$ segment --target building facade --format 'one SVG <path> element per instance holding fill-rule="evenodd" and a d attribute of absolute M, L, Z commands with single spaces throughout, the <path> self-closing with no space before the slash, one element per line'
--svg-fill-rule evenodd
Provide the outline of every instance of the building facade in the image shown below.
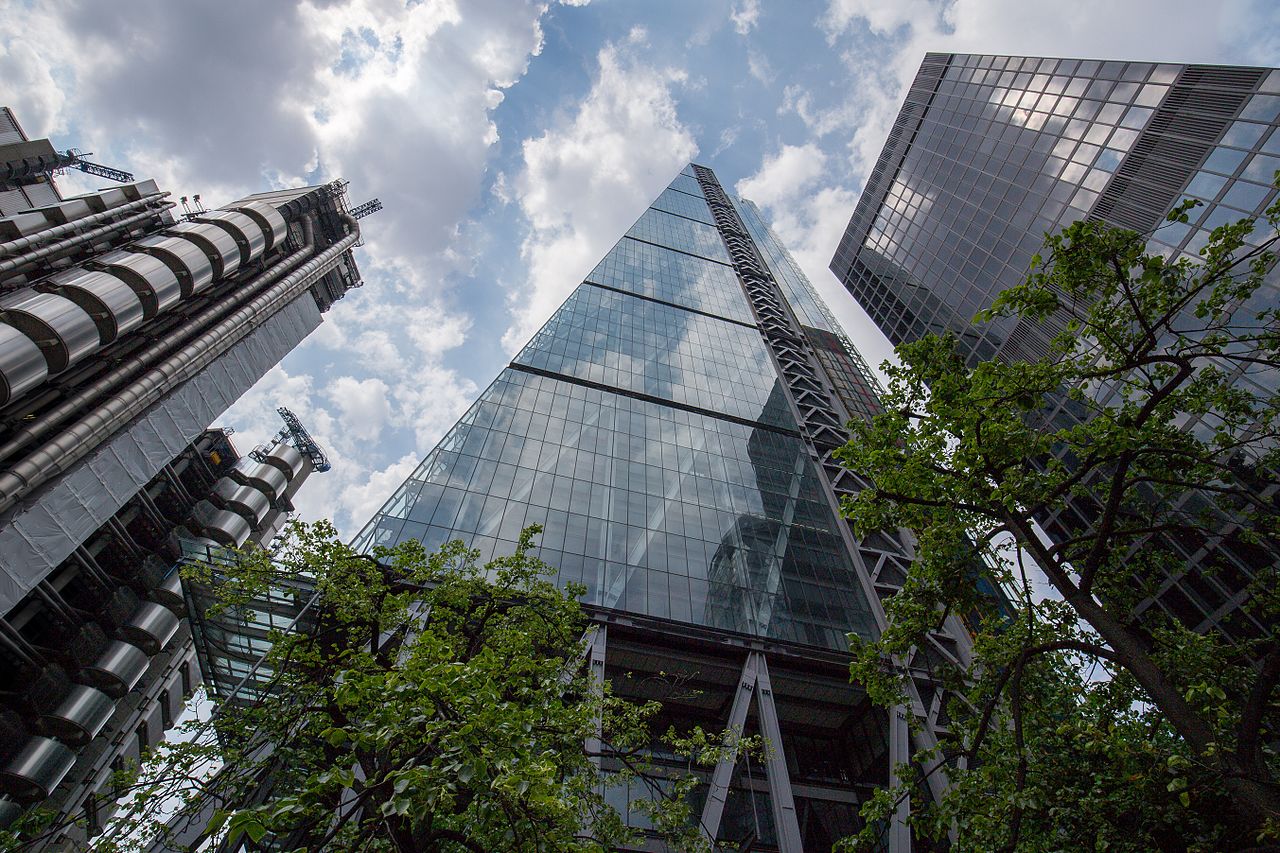
<path fill-rule="evenodd" d="M 829 456 L 844 441 L 843 424 L 878 411 L 877 383 L 753 204 L 727 196 L 711 170 L 692 164 L 680 173 L 501 373 L 356 538 L 360 550 L 417 538 L 431 549 L 455 537 L 478 549 L 483 559 L 511 552 L 523 527 L 541 525 L 539 556 L 557 569 L 559 582 L 583 584 L 594 621 L 589 665 L 622 696 L 662 700 L 666 724 L 759 732 L 777 747 L 762 767 L 728 759 L 705 779 L 702 825 L 711 836 L 749 850 L 814 851 L 857 829 L 859 806 L 909 753 L 908 713 L 920 716 L 917 747 L 945 735 L 940 694 L 927 679 L 929 656 L 963 657 L 967 637 L 956 621 L 911 665 L 921 679 L 912 707 L 887 714 L 847 681 L 847 634 L 874 637 L 885 623 L 880 601 L 902 582 L 911 546 L 883 535 L 857 541 L 837 513 L 838 497 L 858 486 Z M 609 798 L 629 820 L 643 820 L 632 804 L 639 791 L 613 788 Z M 905 809 L 887 833 L 889 850 L 909 849 Z"/>
<path fill-rule="evenodd" d="M 1149 248 L 1168 257 L 1195 256 L 1215 227 L 1260 213 L 1274 200 L 1276 171 L 1280 169 L 1280 69 L 932 53 L 925 57 L 830 266 L 894 345 L 933 333 L 954 334 L 970 365 L 989 358 L 1036 359 L 1048 353 L 1048 343 L 1064 326 L 1007 318 L 976 325 L 972 319 L 1004 289 L 1023 282 L 1045 236 L 1077 220 L 1092 219 L 1150 235 Z M 1222 518 L 1223 542 L 1210 546 L 1201 541 L 1164 542 L 1178 555 L 1159 588 L 1138 607 L 1138 614 L 1156 608 L 1198 630 L 1215 630 L 1234 640 L 1253 639 L 1272 629 L 1240 608 L 1257 565 L 1274 565 L 1277 554 L 1230 537 L 1231 519 Z M 1088 511 L 1070 504 L 1042 522 L 1063 535 L 1088 525 Z M 1273 269 L 1267 282 L 1240 311 L 1251 315 L 1280 301 L 1280 279 Z M 1186 197 L 1202 201 L 1187 224 L 1164 222 L 1167 212 Z M 1236 382 L 1274 387 L 1274 375 L 1239 372 Z"/>
<path fill-rule="evenodd" d="M 210 423 L 321 323 L 321 314 L 360 280 L 352 253 L 360 238 L 340 183 L 250 196 L 213 211 L 182 201 L 182 211 L 151 181 L 127 182 L 71 199 L 60 195 L 54 174 L 79 162 L 76 152 L 59 152 L 46 140 L 29 140 L 6 108 L 0 112 L 0 684 L 0 819 L 6 820 L 32 804 L 83 818 L 78 832 L 99 826 L 104 779 L 160 738 L 201 676 L 176 566 L 183 537 L 230 544 L 270 540 L 291 509 L 291 497 L 314 464 L 286 439 L 243 459 Z M 128 174 L 93 165 L 96 171 L 132 181 Z"/>

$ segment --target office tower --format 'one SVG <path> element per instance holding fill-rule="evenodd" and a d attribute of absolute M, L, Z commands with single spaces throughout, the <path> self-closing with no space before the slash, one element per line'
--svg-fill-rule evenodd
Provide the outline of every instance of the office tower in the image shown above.
<path fill-rule="evenodd" d="M 858 486 L 828 455 L 843 441 L 843 423 L 878 411 L 875 380 L 796 266 L 750 202 L 729 198 L 709 168 L 690 165 L 674 179 L 425 459 L 354 541 L 362 549 L 418 538 L 430 549 L 458 537 L 488 557 L 511 552 L 521 528 L 541 524 L 540 557 L 558 570 L 558 580 L 586 586 L 585 604 L 595 624 L 589 663 L 620 695 L 663 700 L 659 730 L 697 723 L 715 731 L 732 726 L 763 734 L 776 747 L 762 766 L 725 760 L 707 779 L 701 820 L 712 836 L 752 850 L 819 850 L 856 829 L 859 804 L 908 756 L 907 712 L 885 714 L 848 682 L 846 634 L 872 637 L 884 626 L 880 599 L 902 582 L 909 546 L 881 534 L 857 542 L 837 513 L 837 496 Z M 939 717 L 941 692 L 925 683 L 911 708 L 922 717 L 915 745 L 933 744 L 945 724 Z M 915 667 L 923 674 L 928 656 L 966 656 L 966 633 L 953 618 Z M 641 820 L 631 804 L 639 789 L 612 788 L 609 798 L 629 820 Z M 900 850 L 910 841 L 903 812 L 890 831 L 890 849 Z"/>
<path fill-rule="evenodd" d="M 1049 339 L 1063 328 L 1059 319 L 1039 324 L 1008 317 L 977 326 L 971 319 L 1003 290 L 1023 281 L 1045 235 L 1080 219 L 1092 219 L 1151 235 L 1149 248 L 1168 257 L 1195 256 L 1215 227 L 1262 212 L 1274 196 L 1273 183 L 1280 159 L 1280 69 L 972 55 L 927 54 L 830 266 L 893 343 L 915 340 L 931 332 L 954 334 L 970 364 L 989 358 L 1034 359 L 1046 353 Z M 1163 542 L 1178 555 L 1160 589 L 1137 608 L 1139 615 L 1155 606 L 1197 630 L 1218 630 L 1230 638 L 1254 638 L 1272 630 L 1239 608 L 1255 567 L 1274 563 L 1276 554 L 1239 540 L 1206 545 L 1185 540 Z M 1051 534 L 1064 535 L 1090 523 L 1074 504 L 1043 520 Z M 1166 213 L 1185 197 L 1203 201 L 1188 224 L 1162 224 Z M 1255 313 L 1280 299 L 1275 270 L 1244 311 Z M 1268 382 L 1268 377 L 1240 373 L 1239 383 Z"/>
<path fill-rule="evenodd" d="M 178 574 L 182 557 L 198 548 L 270 543 L 293 511 L 292 500 L 312 472 L 327 468 L 314 449 L 288 431 L 241 457 L 225 429 L 206 430 L 174 458 L 41 583 L 37 590 L 4 617 L 6 654 L 0 661 L 0 676 L 6 683 L 32 686 L 6 695 L 0 709 L 0 731 L 9 757 L 0 767 L 0 820 L 7 821 L 32 804 L 78 822 L 49 837 L 49 843 L 93 836 L 107 824 L 119 793 L 113 775 L 138 764 L 143 753 L 160 741 L 178 718 L 196 686 L 205 681 L 215 692 L 257 648 L 269 625 L 228 639 L 209 625 L 203 609 L 209 607 Z"/>
<path fill-rule="evenodd" d="M 238 460 L 222 433 L 206 432 L 212 421 L 321 322 L 321 314 L 360 280 L 351 251 L 359 241 L 358 225 L 346 208 L 343 183 L 253 195 L 212 211 L 182 199 L 182 212 L 155 183 L 85 161 L 75 151 L 59 152 L 46 140 L 28 141 L 8 109 L 0 111 L 0 553 L 0 794 L 0 816 L 44 799 L 49 807 L 76 809 L 92 795 L 113 760 L 157 739 L 176 707 L 172 685 L 185 673 L 184 694 L 197 677 L 174 564 L 180 553 L 170 534 L 179 528 L 223 544 L 269 538 L 288 509 L 293 490 L 309 469 L 287 441 L 278 441 L 257 460 Z M 126 182 L 75 198 L 62 198 L 53 179 L 55 170 L 73 167 Z M 132 719 L 146 720 L 133 738 Z"/>

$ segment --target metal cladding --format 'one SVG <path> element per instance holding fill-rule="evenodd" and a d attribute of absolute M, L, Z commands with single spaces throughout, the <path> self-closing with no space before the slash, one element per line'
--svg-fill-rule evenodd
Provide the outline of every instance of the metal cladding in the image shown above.
<path fill-rule="evenodd" d="M 148 668 L 149 658 L 143 650 L 132 644 L 118 640 L 112 642 L 93 664 L 83 669 L 80 676 L 113 697 L 120 698 L 126 694 L 136 685 Z"/>
<path fill-rule="evenodd" d="M 144 602 L 121 628 L 122 633 L 149 655 L 157 655 L 177 632 L 179 627 L 179 621 L 172 611 L 160 604 L 153 602 Z"/>
<path fill-rule="evenodd" d="M 20 798 L 33 800 L 48 797 L 72 768 L 76 760 L 76 755 L 71 749 L 56 740 L 40 736 L 33 736 L 15 756 L 0 771 L 0 787 Z"/>
<path fill-rule="evenodd" d="M 0 405 L 43 382 L 48 377 L 48 367 L 40 348 L 27 336 L 11 326 L 0 324 Z"/>
<path fill-rule="evenodd" d="M 229 547 L 240 547 L 247 541 L 252 532 L 252 525 L 245 517 L 230 510 L 213 508 L 208 502 L 200 502 L 193 512 L 193 518 L 202 526 L 209 537 L 221 545 Z"/>
<path fill-rule="evenodd" d="M 270 508 L 270 499 L 266 493 L 251 485 L 243 485 L 228 477 L 223 477 L 216 484 L 212 493 L 215 499 L 222 507 L 240 515 L 254 525 L 261 521 Z"/>
<path fill-rule="evenodd" d="M 133 246 L 139 250 L 155 256 L 168 265 L 180 283 L 182 296 L 187 297 L 208 287 L 213 282 L 213 265 L 204 249 L 192 241 L 176 236 L 154 235 L 137 240 Z"/>
<path fill-rule="evenodd" d="M 240 263 L 243 265 L 264 254 L 267 248 L 270 231 L 264 228 L 254 219 L 245 213 L 222 210 L 213 210 L 200 215 L 193 221 L 213 224 L 224 229 L 235 241 L 240 250 Z"/>
<path fill-rule="evenodd" d="M 243 484 L 252 486 L 267 494 L 273 499 L 277 499 L 284 494 L 288 484 L 288 477 L 276 466 L 263 462 L 258 462 L 250 457 L 244 457 L 238 461 L 229 473 L 230 477 Z"/>
<path fill-rule="evenodd" d="M 230 275 L 240 266 L 241 260 L 240 250 L 234 238 L 224 229 L 211 223 L 187 222 L 170 228 L 168 233 L 190 240 L 201 247 L 212 264 L 214 279 Z"/>
<path fill-rule="evenodd" d="M 145 318 L 144 309 L 140 298 L 122 278 L 106 272 L 76 269 L 56 274 L 48 279 L 49 284 L 55 286 L 58 293 L 72 300 L 89 314 L 98 328 L 101 344 L 109 344 L 121 335 L 141 325 Z"/>
<path fill-rule="evenodd" d="M 86 744 L 97 736 L 110 718 L 115 708 L 115 700 L 100 690 L 86 685 L 75 685 L 57 707 L 42 718 L 42 723 L 49 732 L 70 744 L 78 746 Z"/>
<path fill-rule="evenodd" d="M 176 610 L 181 614 L 185 614 L 185 601 L 180 571 L 174 570 L 162 580 L 160 584 L 150 591 L 155 600 L 166 606 Z"/>
<path fill-rule="evenodd" d="M 118 276 L 136 292 L 143 306 L 144 320 L 149 320 L 159 313 L 179 302 L 183 296 L 182 288 L 177 277 L 170 266 L 155 256 L 141 252 L 115 251 L 97 258 L 95 263 L 105 267 L 107 271 Z"/>
<path fill-rule="evenodd" d="M 290 481 L 296 477 L 302 469 L 305 461 L 302 453 L 291 445 L 284 442 L 278 442 L 269 448 L 263 461 L 280 469 Z"/>
<path fill-rule="evenodd" d="M 101 345 L 98 328 L 88 313 L 73 301 L 62 296 L 27 289 L 0 300 L 0 314 L 8 323 L 33 340 L 40 348 L 46 360 L 50 374 L 60 373 Z"/>
<path fill-rule="evenodd" d="M 226 209 L 243 213 L 251 217 L 261 228 L 266 239 L 264 252 L 270 251 L 283 243 L 287 235 L 287 224 L 284 218 L 275 207 L 260 201 L 244 201 Z"/>

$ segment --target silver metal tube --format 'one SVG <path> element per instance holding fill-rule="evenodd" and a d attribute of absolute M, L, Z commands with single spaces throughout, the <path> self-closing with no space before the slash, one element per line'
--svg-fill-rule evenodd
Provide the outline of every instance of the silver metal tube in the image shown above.
<path fill-rule="evenodd" d="M 43 413 L 30 423 L 13 433 L 10 439 L 0 446 L 0 461 L 10 458 L 16 452 L 127 380 L 188 338 L 193 336 L 210 323 L 209 313 L 225 310 L 226 305 L 215 305 L 205 312 L 174 329 L 140 352 L 123 362 L 52 409 Z M 315 249 L 311 218 L 303 219 L 304 237 L 302 246 L 242 286 L 241 303 L 301 263 Z"/>
<path fill-rule="evenodd" d="M 316 278 L 328 271 L 359 238 L 358 222 L 345 214 L 342 218 L 350 230 L 347 236 L 319 254 L 162 362 L 0 476 L 0 512 L 10 508 L 25 492 L 44 483 L 63 472 L 180 383 L 189 379 L 240 340 L 255 330 L 262 318 L 275 313 L 304 292 Z"/>
<path fill-rule="evenodd" d="M 173 202 L 165 202 L 158 206 L 130 216 L 113 223 L 95 228 L 75 236 L 44 245 L 16 256 L 0 260 L 0 276 L 75 247 L 86 244 L 137 223 L 152 218 L 160 211 L 176 207 Z"/>
<path fill-rule="evenodd" d="M 39 245 L 66 234 L 73 234 L 119 214 L 146 207 L 158 200 L 169 196 L 170 192 L 164 191 L 147 194 L 138 200 L 43 230 L 35 234 L 0 243 L 0 257 L 7 256 Z"/>

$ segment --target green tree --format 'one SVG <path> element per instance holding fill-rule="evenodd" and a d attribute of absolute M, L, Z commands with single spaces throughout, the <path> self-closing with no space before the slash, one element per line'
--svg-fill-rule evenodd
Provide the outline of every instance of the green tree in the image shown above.
<path fill-rule="evenodd" d="M 637 840 L 603 796 L 608 785 L 650 783 L 652 824 L 673 851 L 709 849 L 684 798 L 698 783 L 695 767 L 716 761 L 727 740 L 697 731 L 664 737 L 666 748 L 687 759 L 684 768 L 654 767 L 646 758 L 654 741 L 649 722 L 660 706 L 622 701 L 584 670 L 584 630 L 589 626 L 577 601 L 581 588 L 558 589 L 546 576 L 554 571 L 529 554 L 537 527 L 524 531 L 515 554 L 478 566 L 477 554 L 455 541 L 428 555 L 417 541 L 359 556 L 338 540 L 331 525 L 296 526 L 286 546 L 275 553 L 247 550 L 230 566 L 190 570 L 186 582 L 217 587 L 221 600 L 214 610 L 248 607 L 283 576 L 313 578 L 317 594 L 313 627 L 292 633 L 277 632 L 263 666 L 274 673 L 265 696 L 222 705 L 213 722 L 186 743 L 165 743 L 141 769 L 122 811 L 96 848 L 106 850 L 141 849 L 170 818 L 159 807 L 177 805 L 179 819 L 203 812 L 199 825 L 222 844 L 245 843 L 256 849 L 372 851 L 607 851 Z M 222 764 L 215 777 L 201 770 L 212 762 Z"/>
<path fill-rule="evenodd" d="M 1010 613 L 969 619 L 976 649 L 971 665 L 933 673 L 956 692 L 950 710 L 954 740 L 946 745 L 950 792 L 938 807 L 919 810 L 916 831 L 936 837 L 950 832 L 963 850 L 1213 850 L 1274 842 L 1280 829 L 1277 740 L 1280 646 L 1273 632 L 1200 635 L 1151 609 L 1138 618 L 1134 607 L 1188 564 L 1174 549 L 1232 549 L 1252 563 L 1244 607 L 1264 625 L 1275 625 L 1277 600 L 1280 324 L 1272 267 L 1280 205 L 1268 211 L 1263 236 L 1249 219 L 1215 229 L 1196 261 L 1148 254 L 1143 235 L 1082 221 L 1048 240 L 1026 283 L 1004 292 L 977 321 L 1030 321 L 1057 330 L 1047 357 L 1031 362 L 990 361 L 968 369 L 952 338 L 935 335 L 898 347 L 900 366 L 888 366 L 887 413 L 859 426 L 840 453 L 843 463 L 875 484 L 843 507 L 859 532 L 907 527 L 918 537 L 918 556 L 904 587 L 887 605 L 891 626 L 876 643 L 856 644 L 852 673 L 884 704 L 900 701 L 903 674 L 894 665 L 949 613 L 991 612 L 974 583 L 981 574 L 1010 592 Z M 1057 527 L 1052 539 L 1040 536 L 1037 523 L 1068 504 L 1089 515 L 1091 523 Z M 1228 585 L 1247 583 L 1224 562 L 1210 558 L 1207 573 L 1220 572 Z M 902 792 L 884 792 L 866 812 L 881 815 Z M 1186 224 L 1192 202 L 1175 208 L 1169 220 Z M 1048 581 L 1045 595 L 1027 557 Z"/>

